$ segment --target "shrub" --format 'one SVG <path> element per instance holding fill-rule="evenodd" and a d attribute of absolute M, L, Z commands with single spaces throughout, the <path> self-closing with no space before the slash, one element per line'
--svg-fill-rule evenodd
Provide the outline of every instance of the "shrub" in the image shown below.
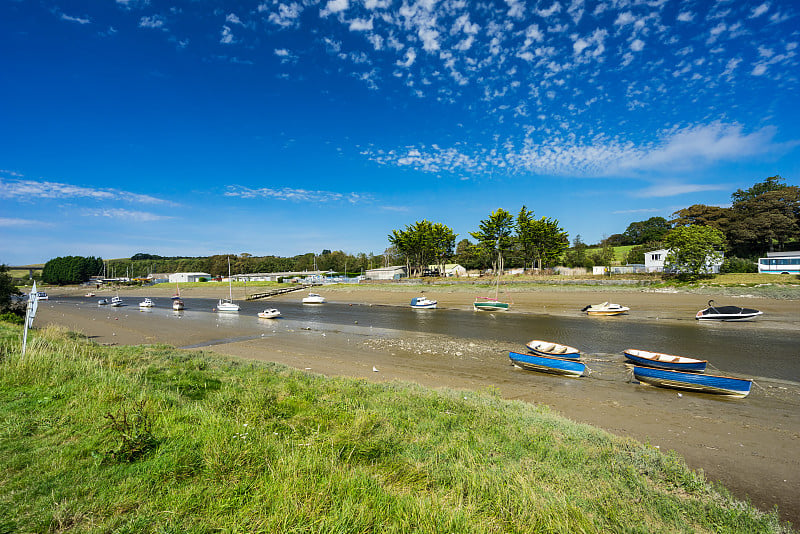
<path fill-rule="evenodd" d="M 720 273 L 756 273 L 758 270 L 756 263 L 747 259 L 735 257 L 729 257 L 724 259 L 722 266 L 720 268 Z"/>

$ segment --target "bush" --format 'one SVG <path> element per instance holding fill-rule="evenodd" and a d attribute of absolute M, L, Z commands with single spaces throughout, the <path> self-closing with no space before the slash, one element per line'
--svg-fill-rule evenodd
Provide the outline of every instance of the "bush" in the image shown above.
<path fill-rule="evenodd" d="M 24 313 L 24 308 L 22 314 L 12 311 L 8 311 L 0 314 L 0 321 L 19 325 L 23 325 L 25 316 Z"/>
<path fill-rule="evenodd" d="M 722 266 L 720 268 L 720 273 L 754 273 L 758 272 L 757 264 L 751 260 L 735 257 L 729 257 L 724 259 Z"/>

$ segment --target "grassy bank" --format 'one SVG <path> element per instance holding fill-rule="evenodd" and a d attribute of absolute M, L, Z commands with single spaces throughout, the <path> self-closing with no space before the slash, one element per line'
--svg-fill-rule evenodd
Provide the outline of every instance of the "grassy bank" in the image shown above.
<path fill-rule="evenodd" d="M 541 407 L 502 400 L 492 392 L 435 391 L 401 383 L 373 384 L 358 380 L 325 378 L 274 365 L 223 359 L 164 346 L 103 347 L 57 328 L 32 332 L 26 357 L 20 357 L 20 327 L 0 323 L 0 532 L 10 532 L 558 532 L 782 532 L 776 513 L 763 514 L 708 484 L 700 473 L 689 471 L 680 458 L 588 426 L 571 423 Z"/>

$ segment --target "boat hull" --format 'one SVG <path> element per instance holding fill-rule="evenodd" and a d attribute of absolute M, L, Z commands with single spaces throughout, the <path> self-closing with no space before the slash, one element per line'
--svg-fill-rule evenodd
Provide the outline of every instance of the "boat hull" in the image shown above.
<path fill-rule="evenodd" d="M 528 370 L 572 377 L 582 377 L 586 372 L 586 365 L 580 361 L 542 356 L 535 354 L 524 354 L 513 352 L 509 352 L 509 357 L 513 364 L 523 369 Z"/>
<path fill-rule="evenodd" d="M 590 316 L 612 316 L 621 315 L 626 313 L 629 311 L 626 307 L 625 309 L 613 310 L 587 310 L 587 314 Z"/>
<path fill-rule="evenodd" d="M 279 317 L 281 314 L 278 310 L 274 309 L 272 310 L 266 310 L 258 313 L 258 318 L 263 319 L 271 319 Z"/>
<path fill-rule="evenodd" d="M 676 370 L 690 372 L 705 372 L 708 361 L 696 359 L 633 349 L 628 349 L 622 352 L 628 360 L 636 364 L 646 366 L 672 370 Z"/>
<path fill-rule="evenodd" d="M 640 366 L 634 366 L 634 378 L 640 382 L 660 387 L 716 394 L 742 398 L 746 397 L 750 392 L 752 380 L 713 375 L 702 374 Z"/>
<path fill-rule="evenodd" d="M 508 311 L 509 307 L 509 303 L 496 302 L 473 302 L 473 309 L 476 311 Z"/>
<path fill-rule="evenodd" d="M 435 309 L 437 306 L 437 301 L 433 301 L 426 298 L 413 298 L 410 303 L 410 307 L 414 309 Z"/>

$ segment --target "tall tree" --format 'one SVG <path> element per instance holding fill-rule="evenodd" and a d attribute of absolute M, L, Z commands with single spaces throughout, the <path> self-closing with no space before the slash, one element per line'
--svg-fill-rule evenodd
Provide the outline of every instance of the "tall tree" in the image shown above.
<path fill-rule="evenodd" d="M 787 187 L 783 178 L 779 175 L 775 175 L 767 178 L 762 182 L 757 183 L 745 190 L 738 189 L 730 196 L 734 205 L 738 203 L 754 199 L 759 196 L 765 193 L 778 190 Z"/>
<path fill-rule="evenodd" d="M 769 251 L 786 249 L 787 245 L 796 246 L 800 243 L 800 187 L 779 185 L 778 181 L 768 178 L 764 183 L 755 185 L 747 191 L 738 191 L 732 196 L 734 200 L 731 210 L 731 222 L 728 232 L 728 237 L 732 252 L 741 257 L 753 257 Z M 764 193 L 753 194 L 763 189 L 767 189 Z"/>
<path fill-rule="evenodd" d="M 663 238 L 670 229 L 670 225 L 664 217 L 652 217 L 644 221 L 635 222 L 631 223 L 623 234 L 629 244 L 636 245 L 645 243 L 649 241 L 657 241 Z"/>
<path fill-rule="evenodd" d="M 721 251 L 725 245 L 725 236 L 720 230 L 707 226 L 696 226 L 675 227 L 664 239 L 664 244 L 669 251 L 665 260 L 665 267 L 674 272 L 684 279 L 696 279 L 709 271 L 712 264 L 720 261 L 722 257 Z"/>
<path fill-rule="evenodd" d="M 730 224 L 731 212 L 730 208 L 725 208 L 700 204 L 696 204 L 677 211 L 673 213 L 673 217 L 670 222 L 674 227 L 695 225 L 710 226 L 718 229 L 726 233 Z"/>
<path fill-rule="evenodd" d="M 442 262 L 447 258 L 452 256 L 456 234 L 449 228 L 442 224 L 423 220 L 407 226 L 405 230 L 394 230 L 388 237 L 390 244 L 406 258 L 409 273 L 420 274 L 423 269 L 434 262 Z"/>
<path fill-rule="evenodd" d="M 517 237 L 524 264 L 529 264 L 535 269 L 537 265 L 540 269 L 546 264 L 554 263 L 557 259 L 569 245 L 567 234 L 559 225 L 558 220 L 544 217 L 537 220 L 533 218 L 533 212 L 523 206 L 517 217 L 516 223 Z"/>
<path fill-rule="evenodd" d="M 514 242 L 512 235 L 514 224 L 513 216 L 508 212 L 500 208 L 491 213 L 488 219 L 481 220 L 479 224 L 479 230 L 476 232 L 470 232 L 470 235 L 478 241 L 478 245 L 489 255 L 493 258 L 493 267 L 495 271 L 502 271 L 503 267 L 503 256 L 512 250 Z"/>
<path fill-rule="evenodd" d="M 4 312 L 11 309 L 14 297 L 21 294 L 14 284 L 11 276 L 8 272 L 8 267 L 3 263 L 0 267 L 0 311 Z"/>

